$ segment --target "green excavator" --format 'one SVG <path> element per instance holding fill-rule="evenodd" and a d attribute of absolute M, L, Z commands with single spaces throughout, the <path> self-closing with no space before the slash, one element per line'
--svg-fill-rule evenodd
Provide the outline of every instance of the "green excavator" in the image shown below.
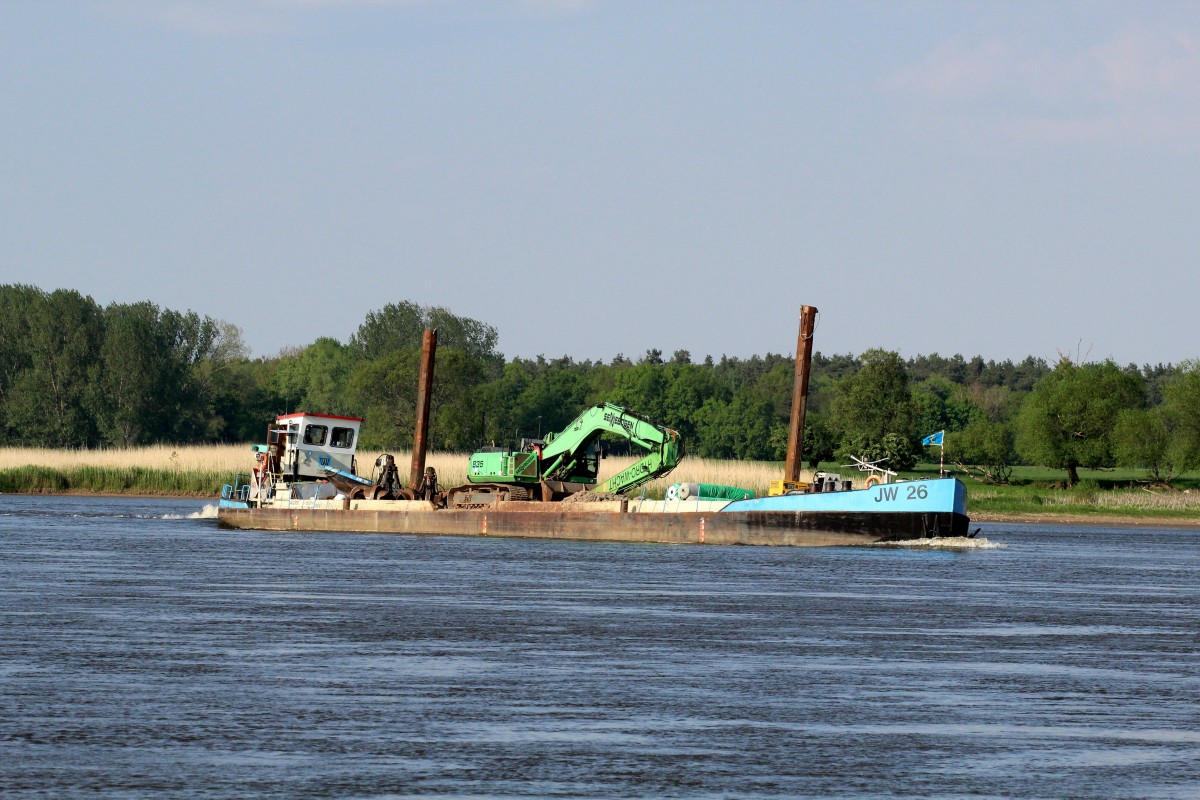
<path fill-rule="evenodd" d="M 581 492 L 619 494 L 629 491 L 671 471 L 684 456 L 683 447 L 678 432 L 619 406 L 605 403 L 587 409 L 560 433 L 546 435 L 543 439 L 524 439 L 518 448 L 489 447 L 472 454 L 468 470 L 469 484 L 448 490 L 446 498 L 448 508 L 467 508 L 502 500 L 560 500 Z M 601 483 L 597 483 L 601 438 L 605 434 L 616 435 L 649 452 L 642 459 Z"/>

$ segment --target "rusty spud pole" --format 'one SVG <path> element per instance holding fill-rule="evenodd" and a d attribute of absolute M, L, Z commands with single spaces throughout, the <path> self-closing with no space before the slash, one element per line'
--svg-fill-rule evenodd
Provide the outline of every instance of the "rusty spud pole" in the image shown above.
<path fill-rule="evenodd" d="M 425 329 L 423 335 L 422 352 L 419 372 L 415 427 L 411 467 L 410 486 L 417 487 L 424 475 L 429 413 L 430 409 L 431 389 L 437 340 L 437 329 Z"/>
<path fill-rule="evenodd" d="M 789 431 L 789 439 L 785 469 L 785 481 L 799 482 L 803 452 L 803 441 L 812 349 L 812 341 L 817 309 L 811 306 L 802 306 L 795 362 L 793 398 Z"/>

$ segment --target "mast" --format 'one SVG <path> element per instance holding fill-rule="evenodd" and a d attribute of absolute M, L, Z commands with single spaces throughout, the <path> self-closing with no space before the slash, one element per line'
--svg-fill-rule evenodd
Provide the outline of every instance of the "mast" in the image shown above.
<path fill-rule="evenodd" d="M 816 317 L 818 310 L 814 307 L 805 305 L 801 307 L 800 325 L 796 351 L 793 394 L 785 475 L 785 481 L 799 482 L 803 452 L 803 439 L 812 350 L 812 340 Z"/>

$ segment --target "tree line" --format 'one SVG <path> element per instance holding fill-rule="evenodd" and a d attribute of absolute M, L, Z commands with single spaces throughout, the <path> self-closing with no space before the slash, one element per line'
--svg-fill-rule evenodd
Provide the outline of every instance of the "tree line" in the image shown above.
<path fill-rule="evenodd" d="M 275 414 L 298 410 L 364 417 L 363 447 L 385 449 L 411 446 L 422 331 L 429 326 L 439 330 L 429 443 L 434 449 L 463 451 L 561 430 L 588 405 L 607 400 L 677 428 L 690 454 L 721 459 L 781 460 L 786 452 L 794 366 L 791 354 L 693 359 L 691 352 L 650 349 L 633 360 L 620 354 L 608 362 L 544 357 L 507 359 L 497 351 L 498 333 L 493 325 L 404 300 L 371 312 L 346 343 L 327 336 L 270 357 L 250 358 L 238 326 L 199 314 L 162 309 L 148 302 L 102 306 L 76 291 L 0 285 L 0 438 L 7 445 L 84 448 L 146 444 L 257 441 Z M 1033 464 L 1065 470 L 1068 485 L 1078 481 L 1078 468 L 1139 467 L 1164 483 L 1200 464 L 1200 363 L 1119 366 L 1110 361 L 1081 364 L 1063 356 L 1054 365 L 1033 356 L 1019 362 L 933 355 L 908 358 L 882 348 L 856 355 L 813 354 L 804 452 L 810 464 L 860 455 L 904 470 L 937 452 L 921 449 L 923 436 L 945 430 L 946 458 L 988 481 L 1007 482 L 1014 465 Z"/>

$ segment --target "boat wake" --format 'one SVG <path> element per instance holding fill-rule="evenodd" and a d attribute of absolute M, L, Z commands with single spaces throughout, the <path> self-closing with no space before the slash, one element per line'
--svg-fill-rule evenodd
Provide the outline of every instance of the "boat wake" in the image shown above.
<path fill-rule="evenodd" d="M 206 504 L 201 510 L 186 514 L 166 514 L 161 516 L 161 519 L 168 520 L 203 519 L 216 519 L 218 515 L 218 507 L 214 504 Z"/>
<path fill-rule="evenodd" d="M 976 536 L 972 538 L 964 537 L 935 537 L 887 542 L 881 542 L 871 545 L 877 547 L 907 548 L 920 549 L 940 549 L 971 550 L 1004 549 L 1007 545 L 992 542 L 985 538 Z"/>

